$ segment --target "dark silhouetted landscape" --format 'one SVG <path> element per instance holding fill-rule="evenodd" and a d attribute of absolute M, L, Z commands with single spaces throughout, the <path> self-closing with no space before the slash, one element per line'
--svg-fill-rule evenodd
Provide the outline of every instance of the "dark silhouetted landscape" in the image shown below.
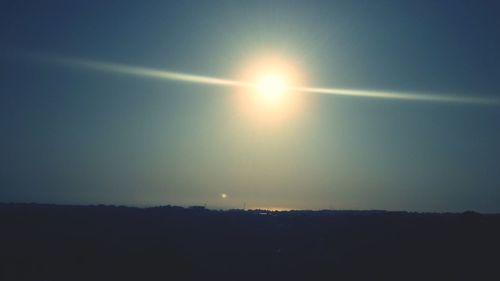
<path fill-rule="evenodd" d="M 376 211 L 349 211 L 331 210 L 317 211 L 211 210 L 200 207 L 187 208 L 171 206 L 144 208 L 105 206 L 75 206 L 28 204 L 1 204 L 0 209 L 0 280 L 291 280 L 346 280 L 351 279 L 378 280 L 459 280 L 493 280 L 497 274 L 500 249 L 500 215 L 486 215 L 469 211 L 458 214 L 419 213 Z"/>

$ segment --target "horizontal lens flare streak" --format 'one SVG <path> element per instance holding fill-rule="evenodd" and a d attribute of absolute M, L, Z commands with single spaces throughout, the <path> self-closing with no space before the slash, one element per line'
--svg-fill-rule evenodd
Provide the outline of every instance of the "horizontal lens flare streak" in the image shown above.
<path fill-rule="evenodd" d="M 491 98 L 477 97 L 478 98 L 454 96 L 421 94 L 381 91 L 359 90 L 336 88 L 294 88 L 295 91 L 307 93 L 327 94 L 341 96 L 364 97 L 373 98 L 392 99 L 407 100 L 418 101 L 437 102 L 460 103 L 488 104 L 493 105 L 500 105 L 500 100 Z"/>
<path fill-rule="evenodd" d="M 62 57 L 43 57 L 37 56 L 38 59 L 43 59 L 47 61 L 60 63 L 68 65 L 88 68 L 96 70 L 106 71 L 130 75 L 185 82 L 212 85 L 235 87 L 245 87 L 259 89 L 259 85 L 249 82 L 226 79 L 197 75 L 140 67 L 131 66 L 111 63 L 107 63 L 70 58 Z M 330 95 L 355 97 L 376 98 L 415 101 L 434 102 L 457 103 L 473 104 L 496 105 L 500 105 L 500 99 L 481 97 L 466 97 L 443 95 L 437 95 L 380 91 L 363 90 L 335 88 L 297 87 L 289 87 L 284 90 L 289 91 L 305 93 L 327 94 Z"/>
<path fill-rule="evenodd" d="M 216 78 L 198 75 L 167 71 L 156 69 L 147 68 L 123 65 L 121 64 L 107 63 L 67 58 L 58 58 L 54 58 L 54 61 L 60 63 L 75 66 L 83 67 L 98 70 L 145 77 L 186 82 L 193 83 L 218 85 L 223 86 L 228 86 L 247 87 L 252 85 L 240 81 Z"/>

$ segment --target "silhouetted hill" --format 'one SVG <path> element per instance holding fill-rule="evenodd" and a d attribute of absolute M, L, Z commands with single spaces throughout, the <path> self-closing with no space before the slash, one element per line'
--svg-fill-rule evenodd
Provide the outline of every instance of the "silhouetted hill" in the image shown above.
<path fill-rule="evenodd" d="M 486 215 L 468 211 L 461 214 L 432 214 L 378 211 L 302 211 L 274 212 L 262 210 L 237 210 L 219 211 L 196 207 L 186 208 L 171 206 L 143 208 L 104 206 L 67 206 L 32 204 L 0 204 L 0 280 L 240 280 L 333 280 L 338 279 L 385 280 L 389 279 L 406 280 L 497 280 L 500 248 L 500 215 Z"/>

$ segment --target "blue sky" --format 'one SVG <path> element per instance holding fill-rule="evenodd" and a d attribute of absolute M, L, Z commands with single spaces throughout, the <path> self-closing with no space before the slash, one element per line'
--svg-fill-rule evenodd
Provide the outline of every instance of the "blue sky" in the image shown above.
<path fill-rule="evenodd" d="M 500 5 L 495 1 L 44 1 L 3 1 L 0 5 L 0 172 L 0 201 L 92 204 L 97 203 L 143 205 L 173 204 L 186 205 L 203 204 L 215 208 L 248 207 L 372 209 L 432 211 L 460 211 L 471 209 L 487 212 L 500 212 L 500 106 L 489 105 L 440 103 L 304 94 L 301 112 L 276 126 L 260 126 L 247 118 L 235 101 L 238 92 L 231 88 L 145 78 L 49 63 L 34 59 L 29 54 L 69 57 L 233 79 L 254 59 L 266 53 L 278 54 L 299 68 L 308 86 L 480 97 L 500 98 L 500 34 L 498 30 Z"/>

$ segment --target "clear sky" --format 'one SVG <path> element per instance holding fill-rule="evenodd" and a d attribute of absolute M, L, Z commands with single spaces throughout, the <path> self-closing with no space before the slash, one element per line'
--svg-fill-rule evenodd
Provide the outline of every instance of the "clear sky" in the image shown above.
<path fill-rule="evenodd" d="M 274 123 L 269 111 L 257 116 L 237 88 L 158 79 L 55 63 L 34 58 L 31 54 L 41 54 L 48 57 L 65 57 L 237 80 L 252 63 L 273 54 L 296 68 L 305 87 L 338 88 L 500 99 L 500 5 L 498 1 L 108 1 L 1 1 L 0 9 L 0 202 L 91 203 L 145 205 L 203 205 L 214 208 L 251 207 L 318 209 L 373 209 L 435 211 L 460 211 L 471 209 L 486 212 L 500 212 L 500 105 L 384 99 L 300 93 L 298 110 Z"/>

